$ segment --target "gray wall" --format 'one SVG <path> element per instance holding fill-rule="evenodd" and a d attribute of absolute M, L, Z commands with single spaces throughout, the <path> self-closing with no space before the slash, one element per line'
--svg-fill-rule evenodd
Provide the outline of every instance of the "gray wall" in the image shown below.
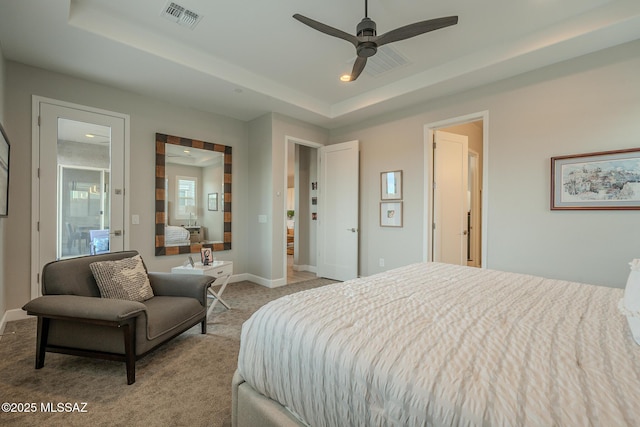
<path fill-rule="evenodd" d="M 32 94 L 108 110 L 130 115 L 130 143 L 131 177 L 129 192 L 131 214 L 140 214 L 140 225 L 129 225 L 130 246 L 140 252 L 150 270 L 169 271 L 172 266 L 181 265 L 186 256 L 154 257 L 154 220 L 155 132 L 230 145 L 233 150 L 233 213 L 232 221 L 233 243 L 232 250 L 217 253 L 217 258 L 234 261 L 234 272 L 247 272 L 247 232 L 244 226 L 247 222 L 248 184 L 248 130 L 245 122 L 178 106 L 92 82 L 7 61 L 5 104 L 12 107 L 5 110 L 5 118 L 12 139 L 11 206 L 12 215 L 5 221 L 4 241 L 11 242 L 11 251 L 3 251 L 4 264 L 12 267 L 5 272 L 5 282 L 12 285 L 5 287 L 5 310 L 19 308 L 30 299 L 30 268 L 31 244 L 30 227 L 31 205 L 31 112 Z"/>
<path fill-rule="evenodd" d="M 287 166 L 284 161 L 287 137 L 313 142 L 324 145 L 328 140 L 329 131 L 279 114 L 268 114 L 249 122 L 249 145 L 250 149 L 249 178 L 251 185 L 249 192 L 249 219 L 248 226 L 251 243 L 249 250 L 250 273 L 254 275 L 253 279 L 266 286 L 278 286 L 284 284 L 284 279 L 286 260 L 284 256 L 286 225 L 285 205 L 287 188 L 285 179 L 287 172 Z M 266 215 L 268 223 L 258 223 L 258 215 Z"/>
<path fill-rule="evenodd" d="M 249 190 L 248 221 L 246 225 L 250 236 L 249 255 L 249 271 L 260 278 L 271 279 L 272 275 L 272 264 L 273 252 L 271 243 L 273 234 L 272 195 L 271 177 L 272 173 L 272 118 L 269 114 L 249 122 L 249 167 L 248 172 L 250 185 Z M 258 222 L 261 215 L 266 222 Z"/>
<path fill-rule="evenodd" d="M 484 212 L 488 214 L 488 267 L 558 278 L 623 287 L 629 272 L 627 263 L 640 255 L 639 211 L 549 211 L 550 178 L 550 157 L 554 156 L 640 147 L 640 42 L 636 41 L 463 93 L 441 99 L 358 125 L 331 131 L 331 144 L 359 138 L 361 142 L 361 195 L 360 274 L 369 275 L 381 270 L 377 265 L 378 258 L 386 258 L 386 269 L 422 260 L 422 243 L 427 231 L 423 228 L 424 212 L 424 162 L 424 125 L 488 110 L 488 181 L 484 185 L 489 200 Z M 399 229 L 383 228 L 378 226 L 379 174 L 382 170 L 404 170 L 404 227 Z"/>

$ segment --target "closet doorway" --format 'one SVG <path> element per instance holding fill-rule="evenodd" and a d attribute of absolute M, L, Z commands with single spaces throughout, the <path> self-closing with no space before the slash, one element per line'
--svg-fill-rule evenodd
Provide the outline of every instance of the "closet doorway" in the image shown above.
<path fill-rule="evenodd" d="M 425 261 L 443 262 L 478 267 L 486 266 L 486 214 L 486 170 L 485 166 L 488 162 L 488 111 L 431 124 L 425 126 L 425 219 L 424 256 Z M 464 149 L 459 150 L 445 146 L 445 144 L 455 147 L 458 139 L 465 142 Z M 453 216 L 449 214 L 452 209 L 459 211 L 454 224 L 450 220 Z M 462 172 L 453 176 L 448 176 L 452 170 Z M 451 196 L 454 192 L 450 186 L 455 186 L 455 197 Z M 437 143 L 439 138 L 443 138 L 441 144 Z"/>

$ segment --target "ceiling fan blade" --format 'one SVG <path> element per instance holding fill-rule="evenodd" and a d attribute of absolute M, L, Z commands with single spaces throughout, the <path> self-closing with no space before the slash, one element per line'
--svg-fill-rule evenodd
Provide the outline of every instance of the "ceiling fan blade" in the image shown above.
<path fill-rule="evenodd" d="M 299 14 L 294 14 L 292 17 L 314 29 L 331 36 L 343 39 L 351 43 L 357 47 L 358 43 L 357 37 L 351 34 L 319 22 L 312 19 Z"/>
<path fill-rule="evenodd" d="M 407 25 L 388 32 L 378 37 L 374 40 L 378 47 L 390 43 L 407 39 L 421 34 L 457 24 L 458 22 L 458 16 L 448 16 L 419 22 Z"/>
<path fill-rule="evenodd" d="M 355 81 L 364 69 L 367 62 L 367 57 L 362 57 L 358 56 L 354 64 L 352 72 L 349 81 Z"/>

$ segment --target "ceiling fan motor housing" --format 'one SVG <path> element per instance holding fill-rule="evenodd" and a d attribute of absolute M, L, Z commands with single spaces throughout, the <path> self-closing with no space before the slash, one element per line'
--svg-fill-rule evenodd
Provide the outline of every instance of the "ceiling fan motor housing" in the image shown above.
<path fill-rule="evenodd" d="M 374 37 L 377 35 L 376 28 L 376 23 L 368 17 L 364 17 L 361 21 L 357 26 L 357 36 L 365 38 L 368 37 Z M 377 51 L 377 46 L 375 42 L 366 40 L 358 43 L 357 50 L 357 55 L 360 57 L 370 57 L 374 55 Z"/>
<path fill-rule="evenodd" d="M 364 17 L 361 21 L 357 26 L 357 36 L 359 37 L 376 36 L 376 23 L 368 17 Z"/>

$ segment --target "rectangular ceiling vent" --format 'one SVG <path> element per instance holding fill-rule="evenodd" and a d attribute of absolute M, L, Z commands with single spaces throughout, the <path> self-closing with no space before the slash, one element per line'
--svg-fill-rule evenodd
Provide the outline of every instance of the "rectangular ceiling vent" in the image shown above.
<path fill-rule="evenodd" d="M 193 30 L 198 23 L 203 18 L 200 13 L 190 10 L 174 2 L 168 2 L 160 14 L 167 19 L 180 25 L 184 26 Z"/>
<path fill-rule="evenodd" d="M 382 47 L 378 48 L 377 53 L 368 59 L 364 71 L 367 74 L 373 77 L 377 77 L 381 75 L 407 65 L 409 62 L 399 51 L 389 45 L 383 45 Z M 355 62 L 355 57 L 352 62 Z"/>

